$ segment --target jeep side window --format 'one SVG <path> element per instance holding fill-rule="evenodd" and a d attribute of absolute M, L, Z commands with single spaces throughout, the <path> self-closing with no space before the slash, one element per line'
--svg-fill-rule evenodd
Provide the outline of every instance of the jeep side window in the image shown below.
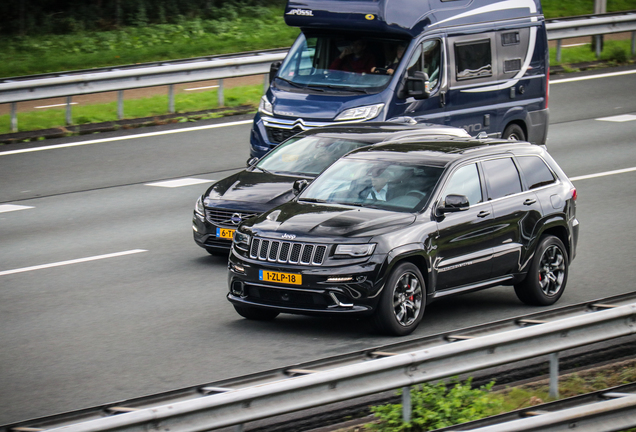
<path fill-rule="evenodd" d="M 439 39 L 433 39 L 431 40 L 427 40 L 418 46 L 407 66 L 407 72 L 409 76 L 414 76 L 416 71 L 420 71 L 424 72 L 428 75 L 431 90 L 435 88 L 439 80 L 441 64 L 441 43 Z"/>
<path fill-rule="evenodd" d="M 466 196 L 471 206 L 483 201 L 481 183 L 478 172 L 477 166 L 473 163 L 462 167 L 453 173 L 441 196 L 444 198 L 451 194 Z"/>
<path fill-rule="evenodd" d="M 492 59 L 490 39 L 475 41 L 464 43 L 456 43 L 455 47 L 456 81 L 492 76 Z"/>
<path fill-rule="evenodd" d="M 519 173 L 511 157 L 507 157 L 482 161 L 488 192 L 488 199 L 491 200 L 518 193 L 522 191 Z"/>

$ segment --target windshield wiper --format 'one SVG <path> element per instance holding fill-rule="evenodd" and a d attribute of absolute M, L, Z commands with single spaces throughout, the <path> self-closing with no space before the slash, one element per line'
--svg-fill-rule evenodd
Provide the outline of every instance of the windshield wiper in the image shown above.
<path fill-rule="evenodd" d="M 265 173 L 269 174 L 273 174 L 272 172 L 265 169 L 256 165 L 255 165 L 251 168 L 255 168 L 260 170 Z"/>
<path fill-rule="evenodd" d="M 315 203 L 327 203 L 328 201 L 323 199 L 309 198 L 300 198 L 299 201 Z"/>
<path fill-rule="evenodd" d="M 316 90 L 320 89 L 321 91 L 325 91 L 320 88 L 327 88 L 340 91 L 360 93 L 368 94 L 370 93 L 366 90 L 361 88 L 353 88 L 341 86 L 331 85 L 310 84 L 306 86 L 308 87 Z"/>
<path fill-rule="evenodd" d="M 289 80 L 284 78 L 278 77 L 275 78 L 283 81 L 297 88 L 304 88 L 306 87 L 302 85 Z"/>

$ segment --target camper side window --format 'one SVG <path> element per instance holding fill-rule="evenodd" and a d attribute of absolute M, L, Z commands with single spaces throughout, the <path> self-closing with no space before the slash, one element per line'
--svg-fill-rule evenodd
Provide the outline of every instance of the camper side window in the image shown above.
<path fill-rule="evenodd" d="M 455 50 L 456 78 L 458 81 L 476 78 L 488 77 L 493 75 L 491 47 L 489 39 L 464 43 L 455 43 Z"/>
<path fill-rule="evenodd" d="M 437 86 L 441 72 L 441 41 L 437 39 L 425 41 L 417 47 L 407 66 L 407 72 L 409 76 L 414 76 L 416 71 L 422 71 L 428 75 L 430 88 L 432 90 Z"/>

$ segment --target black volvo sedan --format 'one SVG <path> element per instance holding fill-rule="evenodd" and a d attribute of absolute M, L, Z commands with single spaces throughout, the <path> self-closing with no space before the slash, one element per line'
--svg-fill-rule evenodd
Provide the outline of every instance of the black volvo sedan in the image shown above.
<path fill-rule="evenodd" d="M 471 136 L 462 129 L 441 125 L 380 122 L 361 125 L 336 126 L 313 129 L 298 134 L 276 147 L 260 160 L 254 158 L 247 169 L 227 177 L 211 185 L 195 204 L 192 223 L 194 241 L 211 254 L 228 254 L 235 230 L 240 222 L 268 210 L 293 198 L 295 194 L 292 188 L 295 180 L 303 179 L 309 182 L 335 161 L 351 150 L 389 140 L 397 140 L 411 136 L 425 136 L 431 139 L 435 137 L 446 139 L 453 137 L 465 138 Z"/>
<path fill-rule="evenodd" d="M 244 222 L 236 230 L 229 260 L 228 298 L 238 313 L 248 319 L 271 320 L 281 313 L 308 314 L 351 314 L 370 315 L 378 330 L 386 334 L 403 335 L 411 333 L 421 321 L 426 304 L 438 298 L 499 285 L 511 285 L 522 302 L 534 305 L 551 305 L 559 299 L 566 287 L 569 263 L 575 257 L 579 226 L 576 216 L 576 190 L 554 159 L 541 147 L 526 143 L 496 140 L 459 139 L 436 142 L 419 139 L 412 142 L 386 143 L 355 150 L 333 164 L 291 201 Z"/>

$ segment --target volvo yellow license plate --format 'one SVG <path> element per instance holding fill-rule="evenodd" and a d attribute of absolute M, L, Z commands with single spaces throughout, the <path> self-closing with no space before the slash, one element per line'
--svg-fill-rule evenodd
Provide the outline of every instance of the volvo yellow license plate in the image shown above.
<path fill-rule="evenodd" d="M 278 272 L 267 271 L 263 270 L 259 270 L 259 280 L 264 281 L 298 285 L 302 284 L 302 276 L 299 274 L 294 274 Z"/>
<path fill-rule="evenodd" d="M 231 229 L 219 228 L 217 226 L 216 231 L 216 237 L 225 239 L 232 240 L 234 235 L 235 229 Z"/>

